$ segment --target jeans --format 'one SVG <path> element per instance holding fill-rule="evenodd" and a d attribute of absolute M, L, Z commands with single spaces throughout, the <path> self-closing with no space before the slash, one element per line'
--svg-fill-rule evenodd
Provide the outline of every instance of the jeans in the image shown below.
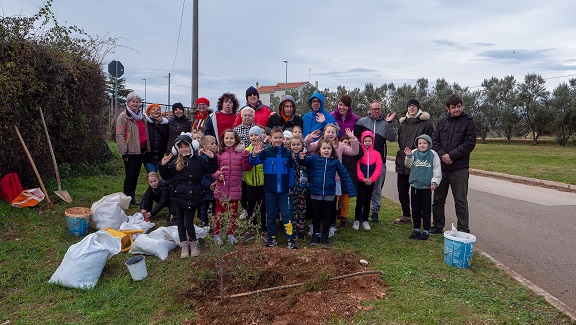
<path fill-rule="evenodd" d="M 384 157 L 383 162 L 383 164 L 381 173 L 379 177 L 376 182 L 372 183 L 374 184 L 374 189 L 372 193 L 371 204 L 371 211 L 374 212 L 378 213 L 380 211 L 380 207 L 382 196 L 382 188 L 385 180 L 386 170 L 386 162 Z"/>
<path fill-rule="evenodd" d="M 440 184 L 434 191 L 432 208 L 433 212 L 433 219 L 434 227 L 441 229 L 443 229 L 445 225 L 445 204 L 448 193 L 448 188 L 451 187 L 453 198 L 454 196 L 455 210 L 457 218 L 457 230 L 465 232 L 470 232 L 469 227 L 469 213 L 467 197 L 468 189 L 469 171 L 466 167 L 452 172 L 442 172 L 442 180 Z"/>
<path fill-rule="evenodd" d="M 147 173 L 154 172 L 158 172 L 159 168 L 159 164 L 157 163 L 144 163 L 144 166 L 147 172 Z"/>
<path fill-rule="evenodd" d="M 276 237 L 276 226 L 275 213 L 278 207 L 280 212 L 280 216 L 288 242 L 293 239 L 292 225 L 291 221 L 291 217 L 289 213 L 289 192 L 281 193 L 271 193 L 265 192 L 265 202 L 267 214 L 267 228 L 269 237 Z"/>

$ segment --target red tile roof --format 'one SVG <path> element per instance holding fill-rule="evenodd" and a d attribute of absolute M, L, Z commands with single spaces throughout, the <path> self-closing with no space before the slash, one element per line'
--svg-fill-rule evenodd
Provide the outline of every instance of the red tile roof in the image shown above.
<path fill-rule="evenodd" d="M 279 90 L 283 90 L 286 88 L 291 90 L 294 89 L 298 88 L 310 83 L 306 82 L 288 82 L 287 84 L 285 83 L 278 83 L 277 85 L 273 86 L 261 86 L 258 88 L 258 92 L 261 93 L 272 93 Z"/>

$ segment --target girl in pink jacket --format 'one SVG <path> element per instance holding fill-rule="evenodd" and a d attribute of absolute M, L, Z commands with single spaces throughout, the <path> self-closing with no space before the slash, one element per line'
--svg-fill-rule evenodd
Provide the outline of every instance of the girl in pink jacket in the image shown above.
<path fill-rule="evenodd" d="M 234 235 L 235 224 L 237 216 L 238 202 L 241 198 L 242 194 L 242 171 L 246 171 L 252 168 L 248 161 L 249 151 L 245 151 L 239 135 L 232 129 L 225 130 L 220 139 L 216 156 L 219 163 L 219 170 L 212 175 L 216 180 L 214 192 L 214 197 L 216 201 L 214 233 L 214 241 L 219 245 L 223 244 L 220 234 L 222 216 L 227 215 L 229 222 L 229 226 L 227 232 L 229 244 L 234 244 L 238 242 Z"/>
<path fill-rule="evenodd" d="M 378 179 L 382 171 L 383 162 L 380 153 L 373 148 L 374 134 L 370 131 L 364 131 L 361 136 L 362 148 L 364 155 L 357 163 L 358 189 L 357 201 L 355 209 L 355 220 L 353 224 L 353 229 L 358 230 L 360 225 L 360 221 L 362 221 L 362 225 L 365 230 L 370 230 L 368 219 L 370 208 L 372 193 L 374 188 L 374 184 Z"/>

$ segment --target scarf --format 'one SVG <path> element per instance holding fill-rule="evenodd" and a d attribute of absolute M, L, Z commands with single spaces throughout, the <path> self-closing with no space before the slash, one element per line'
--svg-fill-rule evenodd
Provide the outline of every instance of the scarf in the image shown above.
<path fill-rule="evenodd" d="M 130 108 L 126 108 L 127 113 L 129 113 L 129 114 L 133 119 L 137 121 L 141 121 L 143 117 L 143 113 L 141 109 L 139 109 L 137 113 L 134 113 Z"/>
<path fill-rule="evenodd" d="M 195 130 L 199 130 L 203 129 L 206 121 L 209 114 L 209 111 L 206 111 L 202 113 L 197 111 L 195 115 L 194 116 L 194 120 L 192 125 L 192 129 Z"/>

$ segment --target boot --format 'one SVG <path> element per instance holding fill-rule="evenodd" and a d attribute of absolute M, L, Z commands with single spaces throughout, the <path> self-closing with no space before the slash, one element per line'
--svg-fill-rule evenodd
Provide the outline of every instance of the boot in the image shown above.
<path fill-rule="evenodd" d="M 186 258 L 190 257 L 190 251 L 189 242 L 187 241 L 182 241 L 181 243 L 180 241 L 181 251 L 181 258 Z"/>
<path fill-rule="evenodd" d="M 190 253 L 190 257 L 195 257 L 199 256 L 200 252 L 199 248 L 198 241 L 189 241 L 188 244 L 189 242 Z"/>

